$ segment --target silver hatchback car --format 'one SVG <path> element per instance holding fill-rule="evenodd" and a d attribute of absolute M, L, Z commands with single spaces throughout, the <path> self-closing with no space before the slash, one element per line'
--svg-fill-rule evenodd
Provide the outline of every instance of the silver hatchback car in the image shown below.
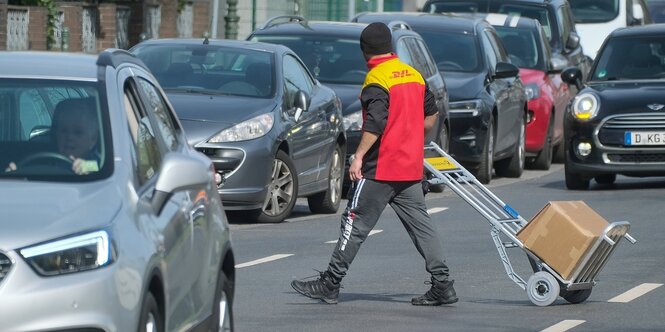
<path fill-rule="evenodd" d="M 235 274 L 234 259 L 227 222 L 217 190 L 211 161 L 188 145 L 181 126 L 160 86 L 142 62 L 126 51 L 110 49 L 96 56 L 38 52 L 0 52 L 0 275 L 0 313 L 3 331 L 65 330 L 98 331 L 131 331 L 232 330 L 232 306 Z"/>

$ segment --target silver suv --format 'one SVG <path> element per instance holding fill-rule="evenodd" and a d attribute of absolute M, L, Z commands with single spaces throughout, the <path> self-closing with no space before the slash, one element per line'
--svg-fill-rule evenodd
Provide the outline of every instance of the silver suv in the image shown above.
<path fill-rule="evenodd" d="M 0 212 L 0 311 L 2 315 L 2 330 L 13 331 L 51 330 L 122 331 L 177 331 L 194 327 L 231 330 L 234 283 L 234 261 L 228 226 L 218 194 L 211 161 L 188 145 L 180 124 L 157 82 L 142 62 L 126 51 L 108 49 L 97 56 L 35 52 L 0 52 Z"/>

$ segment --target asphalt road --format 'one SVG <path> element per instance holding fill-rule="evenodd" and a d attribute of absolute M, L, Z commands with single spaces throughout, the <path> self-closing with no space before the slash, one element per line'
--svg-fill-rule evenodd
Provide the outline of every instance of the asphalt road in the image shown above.
<path fill-rule="evenodd" d="M 386 209 L 374 231 L 363 245 L 344 280 L 337 305 L 328 305 L 300 296 L 290 286 L 291 280 L 317 275 L 316 270 L 325 270 L 339 232 L 340 215 L 310 215 L 305 200 L 299 200 L 296 210 L 286 222 L 281 224 L 232 224 L 232 236 L 236 259 L 236 294 L 234 306 L 235 327 L 237 331 L 577 331 L 665 331 L 665 255 L 663 199 L 665 195 L 665 178 L 619 178 L 614 186 L 600 186 L 593 182 L 589 191 L 570 191 L 565 189 L 562 164 L 555 164 L 550 171 L 528 171 L 519 179 L 494 178 L 488 188 L 528 220 L 550 200 L 583 200 L 609 221 L 628 220 L 631 224 L 630 234 L 639 241 L 634 245 L 622 240 L 599 275 L 588 301 L 571 305 L 560 297 L 549 307 L 538 307 L 532 304 L 524 291 L 508 278 L 489 234 L 489 225 L 485 218 L 449 189 L 426 197 L 432 219 L 442 238 L 446 256 L 460 301 L 452 305 L 437 307 L 414 307 L 409 300 L 425 292 L 430 287 L 423 282 L 429 279 L 423 262 L 391 208 Z M 507 250 L 517 274 L 526 280 L 532 274 L 524 252 L 519 248 Z"/>

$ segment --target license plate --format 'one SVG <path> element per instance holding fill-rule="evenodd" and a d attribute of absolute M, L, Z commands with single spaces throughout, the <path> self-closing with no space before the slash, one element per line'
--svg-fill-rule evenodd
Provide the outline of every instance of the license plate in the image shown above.
<path fill-rule="evenodd" d="M 665 145 L 665 132 L 644 131 L 634 132 L 629 132 L 625 132 L 624 141 L 625 145 L 635 146 L 636 145 Z"/>
<path fill-rule="evenodd" d="M 425 158 L 426 161 L 436 169 L 439 170 L 450 170 L 458 168 L 455 164 L 446 157 L 432 157 L 430 158 Z"/>

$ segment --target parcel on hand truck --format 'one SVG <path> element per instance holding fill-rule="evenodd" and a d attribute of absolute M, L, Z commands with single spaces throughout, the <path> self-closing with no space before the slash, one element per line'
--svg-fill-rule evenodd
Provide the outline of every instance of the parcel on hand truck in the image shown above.
<path fill-rule="evenodd" d="M 590 296 L 592 288 L 596 283 L 595 279 L 622 238 L 634 243 L 637 241 L 627 233 L 631 223 L 623 221 L 609 223 L 582 201 L 558 201 L 550 202 L 528 222 L 491 192 L 460 164 L 433 142 L 425 146 L 426 152 L 434 152 L 439 156 L 426 158 L 423 165 L 433 175 L 430 184 L 445 184 L 487 219 L 491 226 L 490 233 L 509 278 L 525 291 L 530 301 L 539 306 L 549 306 L 560 296 L 571 303 L 582 303 Z M 534 273 L 526 281 L 515 272 L 507 254 L 506 248 L 522 248 L 526 253 Z"/>

